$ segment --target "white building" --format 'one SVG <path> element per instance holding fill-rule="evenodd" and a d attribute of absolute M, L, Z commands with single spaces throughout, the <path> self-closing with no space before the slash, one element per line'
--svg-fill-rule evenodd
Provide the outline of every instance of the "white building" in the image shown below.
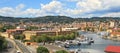
<path fill-rule="evenodd" d="M 110 22 L 110 26 L 112 29 L 115 25 L 115 22 L 111 21 Z"/>
<path fill-rule="evenodd" d="M 68 31 L 73 30 L 77 30 L 79 28 L 62 28 L 62 31 Z"/>

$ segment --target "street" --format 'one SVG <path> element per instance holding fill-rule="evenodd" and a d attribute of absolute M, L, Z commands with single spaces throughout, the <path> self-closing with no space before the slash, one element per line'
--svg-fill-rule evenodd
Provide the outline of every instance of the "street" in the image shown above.
<path fill-rule="evenodd" d="M 15 41 L 18 46 L 22 51 L 24 53 L 32 53 L 25 47 L 27 46 L 23 45 L 20 41 L 15 40 Z"/>

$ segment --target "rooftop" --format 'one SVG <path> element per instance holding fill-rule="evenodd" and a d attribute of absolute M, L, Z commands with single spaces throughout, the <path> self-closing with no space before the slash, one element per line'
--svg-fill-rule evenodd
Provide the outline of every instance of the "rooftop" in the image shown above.
<path fill-rule="evenodd" d="M 120 46 L 108 46 L 105 48 L 105 52 L 111 52 L 116 53 L 120 53 Z"/>

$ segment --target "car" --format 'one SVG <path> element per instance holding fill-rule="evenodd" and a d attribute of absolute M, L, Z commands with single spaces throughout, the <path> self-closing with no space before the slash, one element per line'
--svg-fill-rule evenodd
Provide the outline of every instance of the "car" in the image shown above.
<path fill-rule="evenodd" d="M 16 53 L 21 53 L 18 49 Z"/>

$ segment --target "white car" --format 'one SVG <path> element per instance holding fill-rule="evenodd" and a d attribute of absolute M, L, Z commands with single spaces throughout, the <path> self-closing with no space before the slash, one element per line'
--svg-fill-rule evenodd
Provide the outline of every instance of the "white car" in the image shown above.
<path fill-rule="evenodd" d="M 21 53 L 18 49 L 16 53 Z"/>

